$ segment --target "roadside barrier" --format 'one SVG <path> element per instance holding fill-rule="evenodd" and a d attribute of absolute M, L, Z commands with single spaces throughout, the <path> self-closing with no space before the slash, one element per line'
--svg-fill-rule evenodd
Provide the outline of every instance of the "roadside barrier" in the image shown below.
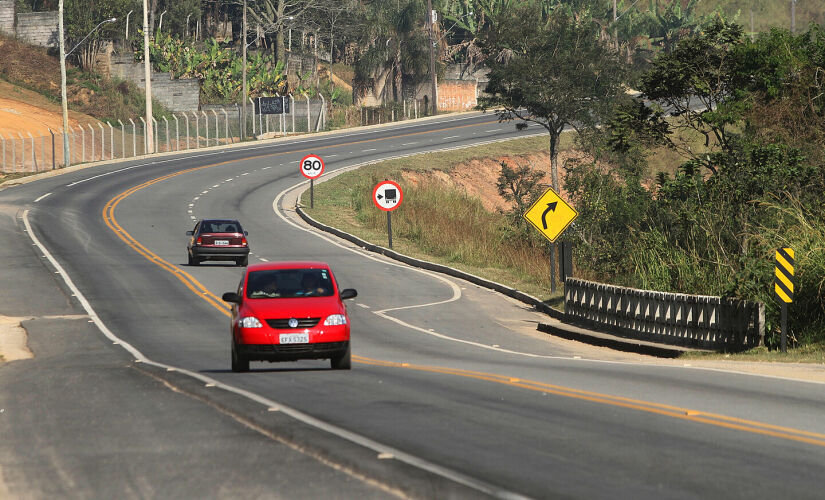
<path fill-rule="evenodd" d="M 765 327 L 765 304 L 713 296 L 691 295 L 650 291 L 609 285 L 568 277 L 565 284 L 565 322 L 571 323 L 636 339 L 706 349 L 738 351 L 763 344 Z"/>

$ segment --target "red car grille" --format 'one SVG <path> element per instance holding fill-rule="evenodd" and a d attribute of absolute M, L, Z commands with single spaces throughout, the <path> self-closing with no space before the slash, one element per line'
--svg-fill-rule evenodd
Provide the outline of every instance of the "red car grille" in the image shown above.
<path fill-rule="evenodd" d="M 294 328 L 289 325 L 289 318 L 277 319 L 269 319 L 265 320 L 268 325 L 273 328 L 278 329 L 307 328 L 311 328 L 317 325 L 321 318 L 295 318 L 298 323 Z"/>

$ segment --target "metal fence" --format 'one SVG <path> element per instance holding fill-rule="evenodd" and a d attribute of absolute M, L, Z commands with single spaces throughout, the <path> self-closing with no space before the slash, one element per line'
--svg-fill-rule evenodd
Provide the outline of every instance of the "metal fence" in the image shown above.
<path fill-rule="evenodd" d="M 199 112 L 175 113 L 169 118 L 154 119 L 154 151 L 149 151 L 146 131 L 148 127 L 143 117 L 112 123 L 97 122 L 72 126 L 66 131 L 65 138 L 68 144 L 68 154 L 64 155 L 64 135 L 62 130 L 50 130 L 0 135 L 0 173 L 37 172 L 58 168 L 70 164 L 141 156 L 153 152 L 180 151 L 241 142 L 241 106 L 230 106 L 206 106 Z M 316 132 L 326 129 L 326 104 L 323 98 L 315 100 L 289 97 L 293 104 L 288 114 L 276 115 L 256 115 L 254 105 L 247 107 L 246 136 L 268 137 L 274 133 L 281 135 Z"/>
<path fill-rule="evenodd" d="M 735 351 L 763 344 L 765 320 L 764 304 L 711 296 L 690 295 L 660 292 L 621 287 L 571 278 L 567 278 L 565 285 L 565 321 L 582 324 L 633 338 L 701 348 Z"/>
<path fill-rule="evenodd" d="M 381 106 L 370 107 L 366 106 L 361 106 L 360 111 L 360 119 L 361 125 L 370 125 L 400 121 L 408 119 L 416 119 L 421 117 L 430 116 L 432 112 L 431 105 L 427 100 L 419 99 L 406 99 L 399 103 L 392 103 Z"/>

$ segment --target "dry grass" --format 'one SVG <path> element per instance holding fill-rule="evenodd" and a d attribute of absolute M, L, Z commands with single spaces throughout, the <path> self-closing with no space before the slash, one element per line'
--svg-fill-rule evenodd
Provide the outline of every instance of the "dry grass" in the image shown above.
<path fill-rule="evenodd" d="M 421 171 L 441 170 L 448 172 L 458 163 L 475 159 L 535 153 L 546 148 L 546 137 L 540 136 L 439 153 L 430 153 L 407 158 L 387 161 L 338 176 L 317 186 L 315 190 L 315 208 L 307 211 L 313 218 L 379 245 L 387 246 L 386 215 L 373 206 L 371 199 L 373 186 L 383 179 L 399 180 L 404 190 L 404 204 L 392 214 L 394 250 L 410 256 L 447 265 L 512 287 L 546 300 L 551 299 L 549 258 L 540 237 L 525 238 L 515 233 L 508 220 L 502 215 L 485 210 L 480 200 L 431 180 L 412 185 L 403 183 L 402 170 Z"/>

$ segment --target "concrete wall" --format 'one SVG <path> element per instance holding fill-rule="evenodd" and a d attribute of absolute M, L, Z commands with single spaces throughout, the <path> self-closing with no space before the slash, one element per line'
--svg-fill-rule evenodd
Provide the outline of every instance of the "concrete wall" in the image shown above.
<path fill-rule="evenodd" d="M 0 32 L 14 36 L 15 6 L 14 0 L 0 0 Z"/>
<path fill-rule="evenodd" d="M 152 86 L 152 93 L 155 98 L 171 111 L 176 112 L 190 112 L 199 110 L 199 96 L 200 86 L 197 79 L 173 79 L 169 73 L 153 72 L 151 76 Z M 112 55 L 111 60 L 111 68 L 109 72 L 110 76 L 133 82 L 140 88 L 145 88 L 144 64 L 134 62 L 132 55 L 118 56 Z"/>
<path fill-rule="evenodd" d="M 59 16 L 57 11 L 45 12 L 23 13 L 17 14 L 17 20 L 15 30 L 16 36 L 23 41 L 31 44 L 50 47 L 57 47 L 59 43 L 58 36 L 58 30 Z"/>

